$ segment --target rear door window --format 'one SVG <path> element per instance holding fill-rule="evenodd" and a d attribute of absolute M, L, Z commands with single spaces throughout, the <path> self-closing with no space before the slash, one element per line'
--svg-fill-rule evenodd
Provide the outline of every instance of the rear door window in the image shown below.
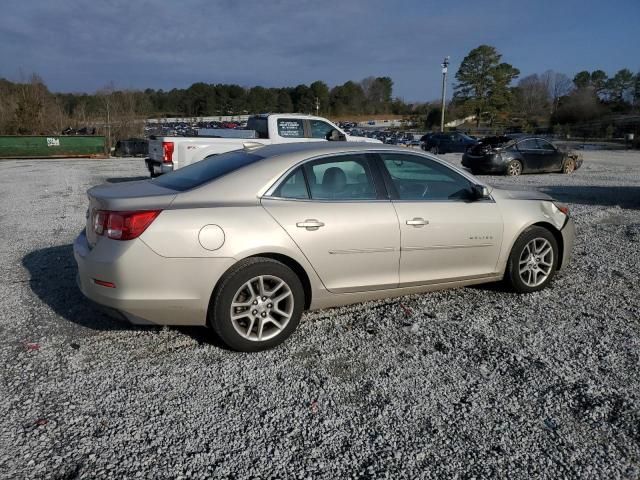
<path fill-rule="evenodd" d="M 301 119 L 290 119 L 282 118 L 277 121 L 278 136 L 285 138 L 304 138 L 304 121 Z"/>
<path fill-rule="evenodd" d="M 309 199 L 309 195 L 302 167 L 299 167 L 289 175 L 283 183 L 274 191 L 273 196 L 276 197 L 294 199 Z"/>
<path fill-rule="evenodd" d="M 268 126 L 268 121 L 266 117 L 250 117 L 247 122 L 247 127 L 246 125 L 247 130 L 254 130 L 257 134 L 257 138 L 264 139 L 269 139 Z"/>
<path fill-rule="evenodd" d="M 534 139 L 528 139 L 520 142 L 517 144 L 519 150 L 538 150 L 539 148 L 536 140 Z"/>
<path fill-rule="evenodd" d="M 351 154 L 336 156 L 311 162 L 304 165 L 312 199 L 327 200 L 375 200 L 377 195 L 370 163 L 365 154 Z"/>

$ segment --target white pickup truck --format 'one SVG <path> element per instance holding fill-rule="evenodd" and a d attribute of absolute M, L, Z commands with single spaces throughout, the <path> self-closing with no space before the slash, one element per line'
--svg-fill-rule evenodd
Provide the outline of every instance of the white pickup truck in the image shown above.
<path fill-rule="evenodd" d="M 152 177 L 175 170 L 199 161 L 209 156 L 243 148 L 253 146 L 295 142 L 328 141 L 340 141 L 382 143 L 378 140 L 348 135 L 326 118 L 297 114 L 268 114 L 249 117 L 246 130 L 207 130 L 206 136 L 184 137 L 175 136 L 163 137 L 152 137 L 149 142 L 149 157 L 144 160 Z"/>

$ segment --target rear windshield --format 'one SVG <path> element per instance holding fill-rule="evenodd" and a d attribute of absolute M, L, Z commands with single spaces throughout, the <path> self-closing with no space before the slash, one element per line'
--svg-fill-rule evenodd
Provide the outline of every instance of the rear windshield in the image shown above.
<path fill-rule="evenodd" d="M 257 132 L 257 138 L 264 139 L 269 139 L 268 129 L 268 125 L 267 118 L 263 117 L 250 117 L 247 122 L 246 130 L 253 130 Z"/>
<path fill-rule="evenodd" d="M 164 175 L 153 180 L 154 183 L 167 188 L 179 191 L 185 191 L 191 189 L 218 178 L 264 158 L 258 155 L 247 153 L 243 150 L 239 150 L 217 155 L 209 156 L 202 160 L 186 167 Z"/>

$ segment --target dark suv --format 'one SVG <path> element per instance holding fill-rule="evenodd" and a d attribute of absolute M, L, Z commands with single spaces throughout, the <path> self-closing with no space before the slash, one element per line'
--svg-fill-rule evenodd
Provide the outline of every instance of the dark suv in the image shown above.
<path fill-rule="evenodd" d="M 441 154 L 457 152 L 462 153 L 466 152 L 468 148 L 474 146 L 478 141 L 460 132 L 450 132 L 448 133 L 435 133 L 428 136 L 427 135 L 421 147 L 425 150 L 435 154 Z"/>

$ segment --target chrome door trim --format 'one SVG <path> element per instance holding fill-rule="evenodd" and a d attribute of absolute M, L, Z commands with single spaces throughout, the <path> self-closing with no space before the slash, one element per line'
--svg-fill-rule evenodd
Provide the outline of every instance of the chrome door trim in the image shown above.
<path fill-rule="evenodd" d="M 378 253 L 391 253 L 396 251 L 396 248 L 392 247 L 379 247 L 381 248 L 357 249 L 335 250 L 329 250 L 328 253 L 333 255 L 334 254 L 355 254 Z"/>
<path fill-rule="evenodd" d="M 400 251 L 417 251 L 432 250 L 455 249 L 473 248 L 482 247 L 490 247 L 496 245 L 492 243 L 484 243 L 482 244 L 458 245 L 444 245 L 422 246 L 413 246 L 401 247 Z"/>

